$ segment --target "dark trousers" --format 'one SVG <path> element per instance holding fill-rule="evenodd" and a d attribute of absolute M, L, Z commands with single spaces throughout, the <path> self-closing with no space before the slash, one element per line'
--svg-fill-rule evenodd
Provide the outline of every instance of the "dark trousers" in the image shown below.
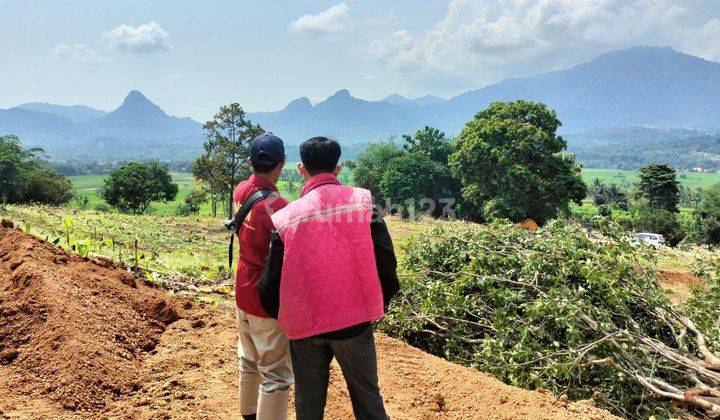
<path fill-rule="evenodd" d="M 352 338 L 340 340 L 317 338 L 310 338 L 298 340 L 290 340 L 291 357 L 295 378 L 295 399 L 296 415 L 298 420 L 309 420 L 322 419 L 326 403 L 329 380 L 329 364 L 335 356 L 341 368 L 349 391 L 355 417 L 361 420 L 386 420 L 387 418 L 378 384 L 376 352 L 372 327 L 367 329 L 362 333 Z"/>

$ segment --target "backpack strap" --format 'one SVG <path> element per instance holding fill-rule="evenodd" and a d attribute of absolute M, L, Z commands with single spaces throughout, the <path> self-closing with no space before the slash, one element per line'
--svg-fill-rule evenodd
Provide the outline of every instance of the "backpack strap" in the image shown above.
<path fill-rule="evenodd" d="M 270 195 L 274 193 L 274 191 L 267 189 L 262 189 L 257 191 L 247 198 L 241 207 L 236 213 L 233 220 L 234 225 L 233 232 L 230 237 L 230 241 L 228 253 L 229 268 L 229 272 L 233 271 L 232 262 L 233 264 L 234 244 L 234 238 L 239 232 L 245 220 L 255 204 L 260 201 L 266 198 Z"/>

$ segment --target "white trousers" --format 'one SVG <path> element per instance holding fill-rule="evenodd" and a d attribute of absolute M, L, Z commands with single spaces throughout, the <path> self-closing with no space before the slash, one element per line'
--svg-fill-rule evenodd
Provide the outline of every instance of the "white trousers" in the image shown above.
<path fill-rule="evenodd" d="M 282 420 L 287 418 L 288 401 L 290 393 L 290 387 L 294 381 L 293 373 L 291 364 L 288 340 L 275 319 L 258 317 L 237 309 L 237 315 L 239 334 L 238 346 L 239 366 L 239 379 L 240 411 L 242 415 L 257 414 L 257 420 Z"/>

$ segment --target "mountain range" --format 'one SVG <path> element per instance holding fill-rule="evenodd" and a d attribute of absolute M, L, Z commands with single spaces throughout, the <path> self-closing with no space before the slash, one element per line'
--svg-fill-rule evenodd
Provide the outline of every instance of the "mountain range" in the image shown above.
<path fill-rule="evenodd" d="M 81 105 L 67 106 L 35 102 L 0 111 L 0 134 L 14 134 L 21 138 L 24 144 L 42 147 L 50 158 L 58 160 L 88 160 L 117 161 L 129 159 L 143 159 L 182 160 L 195 158 L 201 152 L 203 135 L 201 124 L 189 118 L 178 118 L 167 114 L 138 91 L 131 91 L 117 109 L 107 112 Z"/>
<path fill-rule="evenodd" d="M 543 102 L 556 111 L 563 124 L 562 133 L 572 142 L 586 142 L 604 138 L 628 127 L 652 128 L 653 137 L 684 130 L 704 134 L 720 131 L 720 64 L 665 48 L 651 47 L 635 47 L 608 53 L 569 69 L 520 78 L 512 78 L 447 99 L 430 95 L 413 99 L 395 93 L 379 101 L 368 101 L 354 97 L 344 88 L 321 102 L 313 103 L 305 97 L 294 100 L 280 111 L 247 113 L 250 119 L 285 139 L 289 145 L 296 145 L 310 136 L 327 135 L 336 138 L 349 149 L 390 136 L 413 132 L 427 125 L 435 126 L 453 137 L 472 116 L 492 102 L 522 99 Z M 64 106 L 35 102 L 0 111 L 0 134 L 11 133 L 18 135 L 28 145 L 41 145 L 52 158 L 114 160 L 149 157 L 169 160 L 190 158 L 200 153 L 202 148 L 202 129 L 199 123 L 190 119 L 170 116 L 137 91 L 131 91 L 118 108 L 109 113 L 82 106 Z"/>
<path fill-rule="evenodd" d="M 563 133 L 578 133 L 614 127 L 644 126 L 660 128 L 688 128 L 715 132 L 720 127 L 720 64 L 678 52 L 670 48 L 636 47 L 605 54 L 570 69 L 521 78 L 513 78 L 476 90 L 466 92 L 447 100 L 439 98 L 411 100 L 395 93 L 380 101 L 372 102 L 352 97 L 347 90 L 341 90 L 315 106 L 306 98 L 297 99 L 281 111 L 251 114 L 252 119 L 295 142 L 316 134 L 328 134 L 347 142 L 369 141 L 403 133 L 410 133 L 426 125 L 432 125 L 454 136 L 474 114 L 494 101 L 507 101 L 521 99 L 543 102 L 556 111 L 563 124 Z"/>

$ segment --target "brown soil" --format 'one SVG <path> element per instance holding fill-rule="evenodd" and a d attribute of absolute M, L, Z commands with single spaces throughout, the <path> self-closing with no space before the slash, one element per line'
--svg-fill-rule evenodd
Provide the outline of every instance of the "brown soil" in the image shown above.
<path fill-rule="evenodd" d="M 0 418 L 138 418 L 237 418 L 237 369 L 235 345 L 236 335 L 234 316 L 230 311 L 217 310 L 166 295 L 143 284 L 130 274 L 105 261 L 90 261 L 64 252 L 15 230 L 0 227 L 0 396 Z M 526 391 L 506 385 L 486 374 L 442 360 L 379 333 L 377 339 L 380 383 L 389 414 L 394 419 L 441 419 L 452 418 L 515 419 L 598 419 L 611 417 L 607 412 L 596 408 L 589 402 L 571 403 L 547 393 Z M 352 418 L 352 411 L 339 367 L 333 366 L 326 416 L 332 419 Z"/>
<path fill-rule="evenodd" d="M 694 276 L 692 273 L 666 270 L 659 270 L 660 277 L 659 282 L 660 286 L 668 292 L 668 295 L 671 301 L 678 303 L 685 301 L 690 295 L 692 287 L 703 285 L 703 281 Z"/>

